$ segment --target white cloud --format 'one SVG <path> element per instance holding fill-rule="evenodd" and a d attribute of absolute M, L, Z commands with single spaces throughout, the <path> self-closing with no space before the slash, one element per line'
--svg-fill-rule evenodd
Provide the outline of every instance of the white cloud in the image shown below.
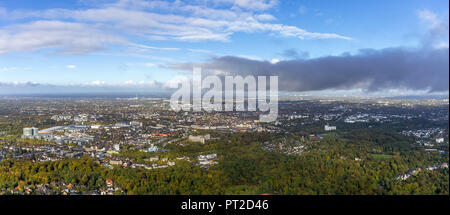
<path fill-rule="evenodd" d="M 438 19 L 436 14 L 426 9 L 422 10 L 419 10 L 418 13 L 420 19 L 431 22 L 433 27 L 434 26 L 439 25 L 439 23 L 441 23 L 439 19 Z"/>
<path fill-rule="evenodd" d="M 140 80 L 142 81 L 127 80 L 123 82 L 117 83 L 113 83 L 97 80 L 89 82 L 88 82 L 81 84 L 59 85 L 57 86 L 62 87 L 91 87 L 112 88 L 126 88 L 130 87 L 147 88 L 157 88 L 162 86 L 162 83 L 153 80 L 147 81 Z"/>
<path fill-rule="evenodd" d="M 87 82 L 80 85 L 82 86 L 87 87 L 91 86 L 89 87 L 103 87 L 107 85 L 108 84 L 104 81 L 95 80 L 96 81 Z"/>
<path fill-rule="evenodd" d="M 162 86 L 162 84 L 153 80 L 149 81 L 145 81 L 141 80 L 141 81 L 128 80 L 123 83 L 123 84 L 110 85 L 108 86 L 125 87 L 130 87 L 147 88 L 158 88 Z"/>
<path fill-rule="evenodd" d="M 432 31 L 438 33 L 447 33 L 448 35 L 449 24 L 445 22 L 444 21 L 442 18 L 438 17 L 438 15 L 426 9 L 418 11 L 418 15 L 421 20 L 429 23 L 429 26 L 428 26 L 431 32 Z"/>
<path fill-rule="evenodd" d="M 272 21 L 277 19 L 273 16 L 269 14 L 259 14 L 261 15 L 256 15 L 256 19 L 260 21 Z"/>
<path fill-rule="evenodd" d="M 3 88 L 10 87 L 29 87 L 40 86 L 41 84 L 35 82 L 25 81 L 14 81 L 12 82 L 0 82 L 0 87 L 5 87 Z"/>
<path fill-rule="evenodd" d="M 163 84 L 159 82 L 153 80 L 147 81 L 138 81 L 138 82 L 130 80 L 120 83 L 107 83 L 103 81 L 95 81 L 89 82 L 82 84 L 66 84 L 62 85 L 58 84 L 57 85 L 53 84 L 32 82 L 28 81 L 0 82 L 0 94 L 4 95 L 23 94 L 47 93 L 54 94 L 55 92 L 64 93 L 73 93 L 82 92 L 86 93 L 101 92 L 115 92 L 113 91 L 122 92 L 134 92 L 138 89 L 143 89 L 151 91 L 152 90 L 161 90 Z"/>
<path fill-rule="evenodd" d="M 154 63 L 145 63 L 144 65 L 147 67 L 155 67 L 158 65 Z"/>
<path fill-rule="evenodd" d="M 58 52 L 65 54 L 83 54 L 102 49 L 109 43 L 122 43 L 124 40 L 116 36 L 103 33 L 91 26 L 85 24 L 69 22 L 55 21 L 37 21 L 29 23 L 10 26 L 0 29 L 0 54 L 2 54 L 17 51 L 31 51 L 54 48 L 58 49 Z"/>
<path fill-rule="evenodd" d="M 277 20 L 274 16 L 264 11 L 274 7 L 279 3 L 275 0 L 221 0 L 202 4 L 194 1 L 187 3 L 180 1 L 169 2 L 164 1 L 121 0 L 113 4 L 101 5 L 95 8 L 71 10 L 67 9 L 51 9 L 40 11 L 12 11 L 0 10 L 0 14 L 10 20 L 31 18 L 37 21 L 0 28 L 0 54 L 18 51 L 33 51 L 52 48 L 63 54 L 85 54 L 107 48 L 109 44 L 116 44 L 144 49 L 171 51 L 177 51 L 177 48 L 171 48 L 157 47 L 134 43 L 130 38 L 138 37 L 140 41 L 145 40 L 212 41 L 230 41 L 233 34 L 238 32 L 253 33 L 266 33 L 288 37 L 296 37 L 300 39 L 319 39 L 334 38 L 347 40 L 352 38 L 332 33 L 309 32 L 299 27 L 266 22 Z M 224 9 L 224 4 L 232 8 Z"/>
<path fill-rule="evenodd" d="M 433 47 L 437 49 L 448 49 L 449 47 L 449 43 L 447 42 L 438 42 L 434 44 Z"/>
<path fill-rule="evenodd" d="M 428 27 L 429 31 L 425 41 L 426 45 L 430 45 L 432 47 L 437 49 L 448 48 L 449 46 L 449 28 L 448 17 L 445 19 L 441 17 L 440 17 L 435 13 L 426 9 L 422 10 L 418 10 L 418 17 L 423 21 L 429 24 Z"/>
<path fill-rule="evenodd" d="M 136 83 L 132 80 L 128 80 L 123 83 L 126 85 L 133 85 Z"/>
<path fill-rule="evenodd" d="M 202 53 L 209 54 L 213 53 L 212 51 L 203 49 L 192 49 L 191 48 L 187 49 L 188 51 L 196 53 Z"/>
<path fill-rule="evenodd" d="M 76 65 L 67 65 L 66 68 L 71 69 L 76 69 Z"/>
<path fill-rule="evenodd" d="M 276 64 L 281 61 L 279 60 L 281 59 L 276 58 L 275 58 L 270 61 L 272 64 Z"/>
<path fill-rule="evenodd" d="M 31 70 L 31 67 L 0 67 L 0 72 L 10 72 L 23 71 L 27 71 Z"/>
<path fill-rule="evenodd" d="M 177 51 L 181 49 L 178 48 L 171 48 L 159 47 L 149 46 L 143 45 L 139 45 L 139 47 L 146 49 L 160 50 L 169 51 Z"/>
<path fill-rule="evenodd" d="M 274 7 L 278 5 L 278 0 L 214 0 L 217 2 L 221 2 L 231 4 L 235 7 L 253 11 L 262 11 L 267 10 Z"/>

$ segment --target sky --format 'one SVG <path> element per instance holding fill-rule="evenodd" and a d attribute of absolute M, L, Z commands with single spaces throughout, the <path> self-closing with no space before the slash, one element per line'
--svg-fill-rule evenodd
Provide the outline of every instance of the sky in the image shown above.
<path fill-rule="evenodd" d="M 93 91 L 160 89 L 174 77 L 192 70 L 192 65 L 200 65 L 206 69 L 237 75 L 279 75 L 281 90 L 292 92 L 354 92 L 371 94 L 388 92 L 429 94 L 438 93 L 448 93 L 449 2 L 445 0 L 399 0 L 395 1 L 325 0 L 190 0 L 151 1 L 141 0 L 66 0 L 62 1 L 2 0 L 0 4 L 0 94 Z"/>

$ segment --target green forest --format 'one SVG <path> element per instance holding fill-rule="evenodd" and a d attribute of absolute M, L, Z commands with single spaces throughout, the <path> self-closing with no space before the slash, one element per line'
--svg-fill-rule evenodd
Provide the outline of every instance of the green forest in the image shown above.
<path fill-rule="evenodd" d="M 277 137 L 254 133 L 238 133 L 234 134 L 222 134 L 220 140 L 204 145 L 195 145 L 168 152 L 189 155 L 205 149 L 217 151 L 219 158 L 219 163 L 207 169 L 201 168 L 188 162 L 178 162 L 176 166 L 169 168 L 152 170 L 121 168 L 108 169 L 88 157 L 36 163 L 28 161 L 5 159 L 0 164 L 0 189 L 20 188 L 27 186 L 31 187 L 41 184 L 61 183 L 74 184 L 77 190 L 81 192 L 105 186 L 106 179 L 112 179 L 127 195 L 148 194 L 188 194 L 192 195 L 203 194 L 232 194 L 308 195 L 383 194 L 449 194 L 449 175 L 448 168 L 431 171 L 423 171 L 403 181 L 396 180 L 396 176 L 414 168 L 447 162 L 448 158 L 437 153 L 425 153 L 419 150 L 408 150 L 401 144 L 379 144 L 382 142 L 395 141 L 387 135 L 379 134 L 375 137 L 371 134 L 352 134 L 366 136 L 366 138 L 357 137 L 358 142 L 346 141 L 341 138 L 327 138 L 321 141 L 309 141 L 307 146 L 309 150 L 301 155 L 290 155 L 262 150 L 260 143 Z M 355 139 L 355 137 L 347 136 L 346 138 Z M 361 158 L 356 162 L 355 157 Z"/>

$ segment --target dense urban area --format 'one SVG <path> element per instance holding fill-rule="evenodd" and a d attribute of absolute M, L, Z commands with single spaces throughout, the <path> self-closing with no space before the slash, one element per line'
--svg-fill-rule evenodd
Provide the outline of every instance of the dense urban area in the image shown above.
<path fill-rule="evenodd" d="M 337 194 L 449 194 L 449 180 L 448 159 L 449 141 L 448 136 L 449 106 L 448 99 L 417 100 L 411 99 L 315 99 L 293 98 L 280 100 L 278 118 L 275 122 L 263 123 L 258 121 L 259 112 L 173 112 L 166 98 L 0 98 L 0 194 L 33 195 L 37 194 L 80 195 L 187 194 L 267 194 L 274 195 Z"/>

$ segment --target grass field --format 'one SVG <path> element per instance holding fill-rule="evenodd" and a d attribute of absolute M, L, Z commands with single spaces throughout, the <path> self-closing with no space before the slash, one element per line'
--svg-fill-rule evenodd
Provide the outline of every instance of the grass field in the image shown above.
<path fill-rule="evenodd" d="M 393 157 L 392 155 L 382 154 L 371 154 L 371 155 L 374 159 L 378 159 L 383 160 L 389 159 Z"/>

